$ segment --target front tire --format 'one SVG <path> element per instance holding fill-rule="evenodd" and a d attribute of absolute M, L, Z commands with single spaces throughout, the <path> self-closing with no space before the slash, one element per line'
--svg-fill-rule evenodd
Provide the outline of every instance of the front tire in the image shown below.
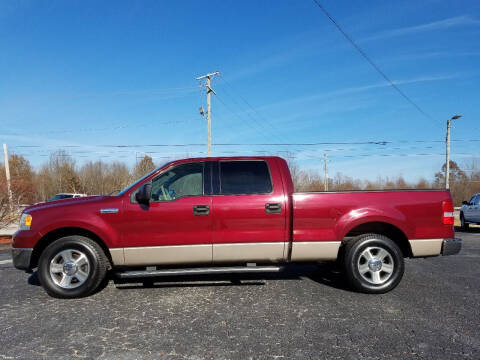
<path fill-rule="evenodd" d="M 460 213 L 460 217 L 461 227 L 463 230 L 468 231 L 469 229 L 469 223 L 466 223 L 465 221 L 464 214 L 462 213 Z"/>
<path fill-rule="evenodd" d="M 351 240 L 345 245 L 344 258 L 344 267 L 345 273 L 350 284 L 355 290 L 366 293 L 380 294 L 390 291 L 396 287 L 403 277 L 404 269 L 404 258 L 401 250 L 392 240 L 385 236 L 377 234 L 363 234 Z"/>
<path fill-rule="evenodd" d="M 96 291 L 105 278 L 108 266 L 108 261 L 101 247 L 94 241 L 86 237 L 74 235 L 64 237 L 55 241 L 46 248 L 42 253 L 39 260 L 38 275 L 41 284 L 49 295 L 58 298 L 75 298 L 87 296 Z"/>

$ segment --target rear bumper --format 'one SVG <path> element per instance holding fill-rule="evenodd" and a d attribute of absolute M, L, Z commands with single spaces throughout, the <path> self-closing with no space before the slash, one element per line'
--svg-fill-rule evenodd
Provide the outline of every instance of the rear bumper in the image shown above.
<path fill-rule="evenodd" d="M 31 269 L 30 266 L 33 249 L 29 248 L 12 248 L 12 258 L 14 267 L 21 270 L 27 270 L 27 271 Z"/>
<path fill-rule="evenodd" d="M 443 241 L 441 253 L 445 256 L 450 255 L 454 255 L 459 253 L 461 249 L 462 245 L 462 239 L 456 238 L 453 238 L 449 239 L 444 239 Z"/>

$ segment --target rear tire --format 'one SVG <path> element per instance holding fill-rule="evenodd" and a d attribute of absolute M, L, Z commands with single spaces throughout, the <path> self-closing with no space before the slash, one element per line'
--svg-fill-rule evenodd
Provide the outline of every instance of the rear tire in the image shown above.
<path fill-rule="evenodd" d="M 344 254 L 344 270 L 348 281 L 355 290 L 366 293 L 379 294 L 388 292 L 395 288 L 402 279 L 404 271 L 404 258 L 401 250 L 392 240 L 385 236 L 378 234 L 363 234 L 351 240 L 345 245 Z"/>
<path fill-rule="evenodd" d="M 41 284 L 49 295 L 58 298 L 75 298 L 88 296 L 97 290 L 106 277 L 108 265 L 108 261 L 101 247 L 94 241 L 86 237 L 74 235 L 64 237 L 55 241 L 46 248 L 42 253 L 39 260 L 38 275 Z"/>
<path fill-rule="evenodd" d="M 465 220 L 463 213 L 460 213 L 460 215 L 461 229 L 462 229 L 466 231 L 470 230 L 469 229 L 469 223 L 466 223 Z"/>

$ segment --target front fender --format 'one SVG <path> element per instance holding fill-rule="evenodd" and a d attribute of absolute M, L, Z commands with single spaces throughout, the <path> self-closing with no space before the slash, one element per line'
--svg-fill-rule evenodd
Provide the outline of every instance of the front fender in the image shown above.
<path fill-rule="evenodd" d="M 50 222 L 39 231 L 43 237 L 44 236 L 53 231 L 63 228 L 78 228 L 86 230 L 94 234 L 102 240 L 108 248 L 116 247 L 120 247 L 120 240 L 118 235 L 111 225 L 107 223 L 97 216 L 92 215 L 80 220 L 73 218 L 63 218 L 58 221 Z"/>
<path fill-rule="evenodd" d="M 412 229 L 403 213 L 393 208 L 385 209 L 361 208 L 352 210 L 340 216 L 335 225 L 335 232 L 337 235 L 337 239 L 341 240 L 352 230 L 356 227 L 365 223 L 378 222 L 386 223 L 394 226 L 398 228 L 409 238 Z"/>

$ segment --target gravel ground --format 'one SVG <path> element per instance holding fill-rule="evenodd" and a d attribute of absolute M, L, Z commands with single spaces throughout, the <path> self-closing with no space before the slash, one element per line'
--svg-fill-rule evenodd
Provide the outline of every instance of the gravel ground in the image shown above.
<path fill-rule="evenodd" d="M 12 268 L 7 251 L 0 249 L 0 359 L 61 359 L 65 358 L 140 359 L 322 359 L 457 358 L 480 359 L 480 228 L 468 233 L 456 233 L 465 240 L 462 252 L 455 256 L 407 260 L 404 279 L 395 291 L 382 295 L 368 295 L 355 293 L 346 289 L 341 277 L 325 267 L 291 266 L 285 274 L 242 278 L 221 276 L 181 279 L 159 282 L 149 287 L 134 283 L 115 284 L 111 281 L 106 288 L 95 295 L 85 299 L 63 300 L 49 298 L 38 284 L 36 274 L 27 274 Z"/>

